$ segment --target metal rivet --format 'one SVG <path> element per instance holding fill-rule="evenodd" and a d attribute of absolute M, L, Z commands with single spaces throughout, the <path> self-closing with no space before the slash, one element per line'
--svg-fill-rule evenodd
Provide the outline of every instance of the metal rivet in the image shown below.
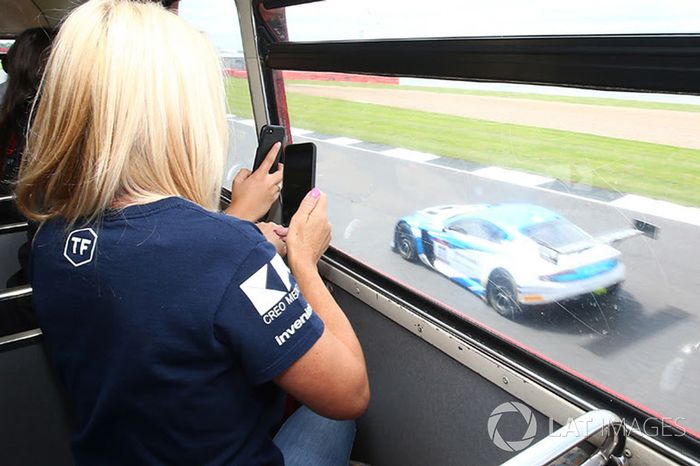
<path fill-rule="evenodd" d="M 421 333 L 423 332 L 423 326 L 420 324 L 416 324 L 417 330 L 420 334 Z"/>
<path fill-rule="evenodd" d="M 623 452 L 623 453 L 626 458 L 630 458 L 632 457 L 632 453 L 630 449 L 629 448 L 625 448 Z"/>
<path fill-rule="evenodd" d="M 502 380 L 504 384 L 508 385 L 507 384 L 509 383 L 509 380 L 505 375 Z"/>

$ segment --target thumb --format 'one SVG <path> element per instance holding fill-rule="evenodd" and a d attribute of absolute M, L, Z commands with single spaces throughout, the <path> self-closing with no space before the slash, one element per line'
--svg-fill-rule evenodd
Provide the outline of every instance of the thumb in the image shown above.
<path fill-rule="evenodd" d="M 300 204 L 297 213 L 306 216 L 310 215 L 312 211 L 313 211 L 321 196 L 321 190 L 315 186 L 304 198 Z"/>

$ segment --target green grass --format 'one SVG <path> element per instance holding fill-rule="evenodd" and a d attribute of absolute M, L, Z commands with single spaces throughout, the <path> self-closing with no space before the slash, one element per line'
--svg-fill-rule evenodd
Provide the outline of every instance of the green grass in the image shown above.
<path fill-rule="evenodd" d="M 294 126 L 327 134 L 343 136 L 492 165 L 522 170 L 551 177 L 628 193 L 633 193 L 695 206 L 700 205 L 700 151 L 669 146 L 548 129 L 470 119 L 449 115 L 408 110 L 391 107 L 289 93 L 287 97 L 290 117 Z M 251 114 L 245 81 L 232 79 L 228 81 L 230 110 L 234 113 L 248 118 Z"/>
<path fill-rule="evenodd" d="M 691 112 L 700 112 L 700 105 L 667 103 L 596 97 L 581 97 L 512 92 L 498 91 L 487 91 L 449 88 L 414 86 L 400 86 L 387 84 L 369 83 L 358 83 L 335 81 L 289 80 L 286 84 L 319 85 L 345 87 L 384 88 L 405 91 L 417 91 L 452 94 L 510 98 L 532 100 L 595 105 L 661 110 L 669 110 Z"/>
<path fill-rule="evenodd" d="M 227 103 L 228 111 L 240 117 L 251 118 L 253 117 L 250 93 L 246 80 L 241 78 L 227 78 L 225 83 L 227 98 Z"/>

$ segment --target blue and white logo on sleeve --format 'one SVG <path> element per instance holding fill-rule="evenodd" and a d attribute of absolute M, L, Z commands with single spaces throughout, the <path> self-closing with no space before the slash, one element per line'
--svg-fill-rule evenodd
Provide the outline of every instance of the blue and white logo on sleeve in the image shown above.
<path fill-rule="evenodd" d="M 98 236 L 92 228 L 76 229 L 68 235 L 64 250 L 64 256 L 73 266 L 78 267 L 90 263 L 93 259 L 95 249 Z"/>
<path fill-rule="evenodd" d="M 292 288 L 292 281 L 290 272 L 283 260 L 279 255 L 275 255 L 269 263 L 264 265 L 241 284 L 240 287 L 253 305 L 260 316 L 265 317 L 265 323 L 269 323 L 283 311 L 287 304 L 291 304 L 298 296 L 298 289 L 296 285 Z M 276 315 L 267 317 L 268 312 L 274 310 Z"/>

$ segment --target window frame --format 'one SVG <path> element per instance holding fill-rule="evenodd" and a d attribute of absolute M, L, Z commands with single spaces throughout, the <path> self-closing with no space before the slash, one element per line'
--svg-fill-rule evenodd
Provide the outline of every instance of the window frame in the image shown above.
<path fill-rule="evenodd" d="M 268 43 L 264 54 L 267 68 L 279 70 L 318 71 L 456 80 L 548 85 L 589 89 L 676 93 L 700 95 L 700 34 L 660 34 L 656 35 L 609 35 L 494 37 L 462 38 L 309 42 L 282 42 Z"/>

